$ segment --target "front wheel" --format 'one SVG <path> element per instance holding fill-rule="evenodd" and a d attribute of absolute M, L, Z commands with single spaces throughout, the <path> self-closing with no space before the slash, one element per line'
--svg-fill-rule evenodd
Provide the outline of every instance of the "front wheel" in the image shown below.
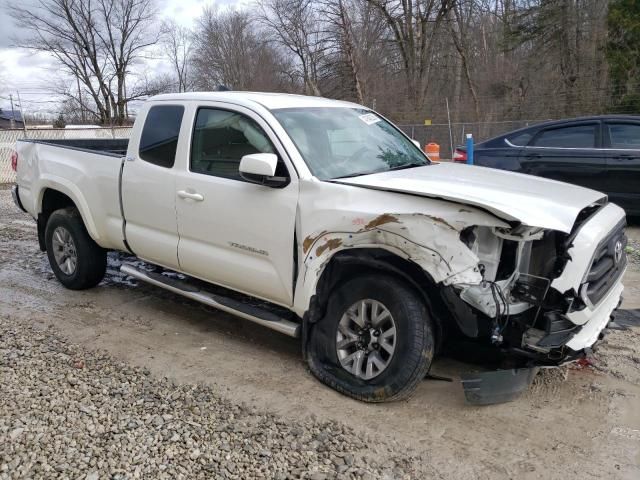
<path fill-rule="evenodd" d="M 409 286 L 401 281 L 387 275 L 366 275 L 349 280 L 331 294 L 325 317 L 312 327 L 308 359 L 311 371 L 322 382 L 346 395 L 366 402 L 383 402 L 403 399 L 409 396 L 428 372 L 434 352 L 434 341 L 428 309 L 418 294 Z"/>
<path fill-rule="evenodd" d="M 65 287 L 75 290 L 87 289 L 95 286 L 103 279 L 106 269 L 106 251 L 94 242 L 88 233 L 78 210 L 72 207 L 54 211 L 49 218 L 45 230 L 45 240 L 49 262 L 56 277 Z"/>

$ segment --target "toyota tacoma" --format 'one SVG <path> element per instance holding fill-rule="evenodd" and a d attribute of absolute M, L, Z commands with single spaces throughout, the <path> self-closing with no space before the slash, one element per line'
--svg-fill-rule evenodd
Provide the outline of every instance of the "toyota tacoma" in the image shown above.
<path fill-rule="evenodd" d="M 69 289 L 94 288 L 104 278 L 108 251 L 123 251 L 144 261 L 122 264 L 122 273 L 299 339 L 311 372 L 324 383 L 345 394 L 364 401 L 377 402 L 407 398 L 429 371 L 434 356 L 449 339 L 461 337 L 496 350 L 517 371 L 577 361 L 597 342 L 621 300 L 626 244 L 624 211 L 597 191 L 526 175 L 473 166 L 431 162 L 418 145 L 385 118 L 364 106 L 315 97 L 243 92 L 164 94 L 147 100 L 137 116 L 130 139 L 96 140 L 20 140 L 13 158 L 18 180 L 12 191 L 16 204 L 36 219 L 39 242 L 58 280 Z M 467 385 L 483 403 L 481 381 Z"/>

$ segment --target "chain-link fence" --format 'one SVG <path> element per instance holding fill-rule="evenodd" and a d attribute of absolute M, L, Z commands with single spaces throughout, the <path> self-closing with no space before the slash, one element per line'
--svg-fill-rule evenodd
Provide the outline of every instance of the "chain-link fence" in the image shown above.
<path fill-rule="evenodd" d="M 440 145 L 440 156 L 444 159 L 452 159 L 452 154 L 451 145 L 454 149 L 460 145 L 464 145 L 466 141 L 466 134 L 470 133 L 473 134 L 474 142 L 480 142 L 505 133 L 532 125 L 541 121 L 526 121 L 503 121 L 472 123 L 440 123 L 429 125 L 398 125 L 406 134 L 419 141 L 422 145 L 432 142 L 436 143 Z"/>
<path fill-rule="evenodd" d="M 129 138 L 131 133 L 131 127 L 115 127 L 113 128 L 67 129 L 55 129 L 51 128 L 43 129 L 28 129 L 25 131 L 21 129 L 0 130 L 0 183 L 10 183 L 15 181 L 15 172 L 11 169 L 10 160 L 11 154 L 15 149 L 17 140 L 26 138 L 42 140 L 63 139 L 90 139 Z"/>
<path fill-rule="evenodd" d="M 464 145 L 467 132 L 473 134 L 476 143 L 504 133 L 538 123 L 540 121 L 526 121 L 502 121 L 477 123 L 457 122 L 450 125 L 446 123 L 438 123 L 430 125 L 403 125 L 399 126 L 406 134 L 419 141 L 423 145 L 430 142 L 434 142 L 440 144 L 440 154 L 442 159 L 450 159 L 452 155 L 451 146 Z M 15 148 L 16 140 L 23 138 L 43 139 L 80 139 L 103 138 L 130 138 L 131 127 L 116 127 L 114 128 L 76 129 L 29 129 L 25 132 L 24 130 L 0 130 L 0 183 L 9 183 L 15 181 L 15 172 L 11 171 L 10 160 L 11 153 Z"/>

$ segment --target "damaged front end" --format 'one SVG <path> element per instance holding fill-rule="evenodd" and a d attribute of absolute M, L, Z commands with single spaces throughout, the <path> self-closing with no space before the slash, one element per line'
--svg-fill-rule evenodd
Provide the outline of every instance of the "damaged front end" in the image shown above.
<path fill-rule="evenodd" d="M 517 386 L 526 387 L 531 376 L 524 370 L 545 366 L 556 366 L 578 359 L 600 338 L 621 298 L 623 287 L 621 282 L 627 263 L 624 213 L 616 205 L 594 205 L 583 210 L 569 233 L 523 226 L 512 229 L 485 227 L 468 227 L 461 232 L 460 239 L 477 257 L 482 280 L 478 283 L 451 283 L 443 287 L 442 295 L 460 330 L 465 336 L 492 343 L 518 369 L 498 372 L 488 372 L 463 380 L 468 399 L 473 403 L 494 403 L 491 399 L 512 398 Z M 478 394 L 481 384 L 485 387 L 484 395 Z"/>
<path fill-rule="evenodd" d="M 626 265 L 623 209 L 594 196 L 593 202 L 578 210 L 577 201 L 568 208 L 558 207 L 564 215 L 532 205 L 530 209 L 535 214 L 516 216 L 524 207 L 486 210 L 469 204 L 368 189 L 365 202 L 358 188 L 332 184 L 321 196 L 316 195 L 317 185 L 308 185 L 302 192 L 303 204 L 314 208 L 301 209 L 298 252 L 302 267 L 296 281 L 294 309 L 310 326 L 322 318 L 329 293 L 341 276 L 374 270 L 390 270 L 423 291 L 433 311 L 437 330 L 443 333 L 435 340 L 451 345 L 456 336 L 484 346 L 504 360 L 511 370 L 555 366 L 580 358 L 598 339 L 620 301 L 622 290 L 621 278 Z M 502 376 L 503 380 L 529 378 L 522 372 Z"/>
<path fill-rule="evenodd" d="M 458 326 L 466 336 L 490 339 L 492 343 L 518 357 L 531 359 L 543 365 L 557 365 L 576 356 L 579 351 L 591 346 L 598 338 L 592 335 L 572 341 L 595 316 L 602 316 L 599 306 L 603 303 L 616 307 L 622 290 L 621 278 L 626 267 L 624 217 L 616 206 L 594 206 L 583 211 L 570 233 L 523 226 L 511 229 L 484 227 L 469 227 L 461 232 L 460 238 L 478 258 L 482 281 L 476 284 L 454 283 L 444 287 L 443 295 L 447 304 L 451 306 Z"/>

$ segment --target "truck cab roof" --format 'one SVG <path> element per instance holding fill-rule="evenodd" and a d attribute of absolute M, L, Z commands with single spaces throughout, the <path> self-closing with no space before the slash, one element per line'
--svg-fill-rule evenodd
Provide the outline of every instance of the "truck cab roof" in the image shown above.
<path fill-rule="evenodd" d="M 160 101 L 218 101 L 231 103 L 248 107 L 255 107 L 257 104 L 269 110 L 289 108 L 336 107 L 363 108 L 355 103 L 318 97 L 292 94 L 237 91 L 224 91 L 222 92 L 192 92 L 165 94 L 158 95 L 150 98 L 149 101 L 153 102 Z"/>

